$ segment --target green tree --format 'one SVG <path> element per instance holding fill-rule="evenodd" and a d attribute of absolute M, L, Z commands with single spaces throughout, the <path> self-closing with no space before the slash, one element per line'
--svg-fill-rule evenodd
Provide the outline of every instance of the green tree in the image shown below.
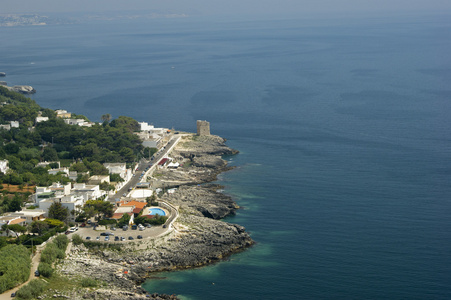
<path fill-rule="evenodd" d="M 111 114 L 108 113 L 101 116 L 102 123 L 103 122 L 109 123 L 112 117 Z"/>
<path fill-rule="evenodd" d="M 22 234 L 26 232 L 27 232 L 27 228 L 18 224 L 13 224 L 11 225 L 7 225 L 9 229 L 17 233 L 22 233 Z"/>
<path fill-rule="evenodd" d="M 43 152 L 43 157 L 44 161 L 57 161 L 58 159 L 58 155 L 56 150 L 52 147 L 46 147 Z"/>
<path fill-rule="evenodd" d="M 54 202 L 49 208 L 48 214 L 50 219 L 51 218 L 56 219 L 64 222 L 66 221 L 68 216 L 69 216 L 69 211 L 67 207 L 63 207 L 61 203 L 59 202 Z"/>
<path fill-rule="evenodd" d="M 92 216 L 96 215 L 96 219 L 99 220 L 103 217 L 111 217 L 113 214 L 113 204 L 107 201 L 99 200 L 88 200 L 85 204 L 83 208 L 83 212 L 88 216 Z"/>
<path fill-rule="evenodd" d="M 123 227 L 124 225 L 128 225 L 130 221 L 131 217 L 126 213 L 124 213 L 120 219 L 118 221 L 117 226 L 119 227 Z"/>
<path fill-rule="evenodd" d="M 8 211 L 13 212 L 22 210 L 21 209 L 22 201 L 18 195 L 16 194 L 11 202 L 9 203 L 8 207 Z"/>
<path fill-rule="evenodd" d="M 46 231 L 47 231 L 49 227 L 48 223 L 47 223 L 43 221 L 33 221 L 30 225 L 30 231 L 33 233 L 38 233 L 36 234 L 41 235 Z"/>

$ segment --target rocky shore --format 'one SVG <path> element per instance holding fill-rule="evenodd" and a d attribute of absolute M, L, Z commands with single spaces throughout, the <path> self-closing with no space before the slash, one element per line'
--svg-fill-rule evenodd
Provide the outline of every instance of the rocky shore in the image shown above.
<path fill-rule="evenodd" d="M 230 197 L 217 191 L 219 186 L 212 184 L 199 185 L 216 179 L 217 174 L 229 169 L 226 162 L 221 159 L 221 155 L 232 155 L 238 152 L 227 147 L 224 139 L 214 136 L 184 136 L 171 155 L 184 166 L 176 170 L 159 170 L 155 176 L 155 182 L 165 186 L 178 186 L 177 190 L 170 194 L 166 193 L 159 201 L 164 201 L 176 207 L 179 212 L 179 216 L 168 233 L 161 237 L 144 239 L 137 242 L 122 244 L 118 247 L 100 246 L 96 248 L 86 249 L 84 245 L 73 246 L 67 258 L 59 268 L 59 272 L 71 278 L 90 277 L 106 283 L 108 287 L 92 291 L 75 291 L 70 295 L 71 299 L 150 299 L 178 299 L 172 295 L 147 294 L 140 286 L 146 279 L 155 276 L 155 272 L 177 270 L 207 265 L 225 258 L 252 245 L 254 242 L 242 226 L 221 221 L 224 217 L 234 214 L 239 207 Z"/>

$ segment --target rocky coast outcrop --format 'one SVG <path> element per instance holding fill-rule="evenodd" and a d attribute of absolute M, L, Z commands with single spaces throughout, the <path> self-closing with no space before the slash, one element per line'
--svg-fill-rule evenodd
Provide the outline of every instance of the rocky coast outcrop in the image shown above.
<path fill-rule="evenodd" d="M 179 143 L 171 155 L 185 166 L 178 171 L 159 170 L 156 181 L 165 186 L 175 185 L 179 187 L 174 193 L 166 194 L 159 200 L 168 203 L 177 208 L 179 214 L 171 229 L 165 235 L 155 238 L 149 238 L 133 242 L 120 244 L 120 248 L 116 247 L 109 247 L 105 244 L 96 248 L 86 249 L 84 245 L 73 246 L 68 257 L 60 267 L 60 273 L 75 278 L 81 275 L 107 282 L 108 288 L 99 289 L 94 292 L 81 292 L 72 297 L 87 299 L 117 299 L 107 293 L 120 294 L 120 299 L 141 299 L 141 297 L 156 297 L 153 299 L 174 299 L 160 297 L 176 297 L 167 295 L 146 295 L 139 285 L 157 272 L 177 270 L 202 266 L 216 262 L 234 253 L 251 246 L 254 242 L 242 226 L 221 221 L 225 217 L 234 214 L 239 207 L 230 197 L 218 192 L 219 186 L 214 184 L 198 185 L 215 179 L 218 173 L 228 169 L 227 163 L 221 159 L 221 155 L 231 155 L 238 152 L 227 147 L 222 138 L 211 136 L 204 137 L 188 136 Z"/>

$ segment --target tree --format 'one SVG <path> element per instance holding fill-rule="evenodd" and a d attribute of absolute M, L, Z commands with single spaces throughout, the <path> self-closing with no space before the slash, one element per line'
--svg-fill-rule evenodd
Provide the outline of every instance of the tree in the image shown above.
<path fill-rule="evenodd" d="M 69 216 L 69 211 L 67 207 L 63 207 L 61 203 L 59 202 L 54 202 L 49 208 L 48 214 L 50 219 L 51 218 L 56 219 L 64 222 L 66 221 L 68 216 Z"/>
<path fill-rule="evenodd" d="M 42 235 L 43 232 L 47 231 L 49 227 L 48 223 L 47 223 L 43 221 L 33 221 L 30 226 L 30 231 L 33 233 L 37 233 L 38 235 Z"/>
<path fill-rule="evenodd" d="M 58 159 L 57 151 L 52 147 L 46 147 L 43 152 L 43 157 L 44 161 L 57 161 Z"/>
<path fill-rule="evenodd" d="M 9 203 L 8 207 L 8 211 L 13 212 L 22 210 L 21 209 L 22 201 L 18 195 L 16 194 L 11 202 Z"/>
<path fill-rule="evenodd" d="M 108 113 L 101 116 L 102 123 L 103 122 L 109 123 L 112 117 L 111 114 Z"/>
<path fill-rule="evenodd" d="M 110 182 L 123 182 L 124 180 L 119 174 L 115 174 L 113 173 L 111 174 L 110 175 Z"/>
<path fill-rule="evenodd" d="M 129 222 L 131 218 L 127 213 L 124 213 L 120 219 L 118 221 L 117 225 L 118 227 L 122 227 L 129 224 Z"/>
<path fill-rule="evenodd" d="M 88 218 L 92 217 L 92 216 L 96 215 L 98 220 L 102 217 L 100 216 L 107 217 L 111 217 L 113 214 L 113 204 L 107 201 L 99 200 L 88 200 L 84 206 L 83 211 Z"/>
<path fill-rule="evenodd" d="M 22 233 L 22 234 L 26 232 L 27 230 L 27 228 L 18 224 L 14 224 L 10 225 L 7 225 L 10 230 L 15 232 L 17 236 L 17 233 Z"/>

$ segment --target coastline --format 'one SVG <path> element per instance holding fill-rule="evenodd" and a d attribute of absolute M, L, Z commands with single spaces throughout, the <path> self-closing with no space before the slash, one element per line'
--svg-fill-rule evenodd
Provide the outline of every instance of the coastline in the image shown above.
<path fill-rule="evenodd" d="M 174 193 L 166 193 L 159 200 L 167 202 L 176 207 L 180 215 L 172 224 L 171 230 L 163 236 L 122 244 L 120 251 L 105 247 L 89 250 L 82 244 L 77 246 L 73 245 L 65 261 L 59 265 L 59 273 L 70 278 L 86 276 L 106 282 L 109 287 L 91 291 L 74 291 L 69 295 L 71 299 L 96 299 L 100 298 L 115 299 L 178 299 L 173 295 L 148 294 L 140 285 L 147 279 L 154 276 L 156 272 L 180 270 L 208 265 L 220 261 L 234 253 L 242 251 L 255 243 L 242 226 L 221 221 L 224 217 L 234 214 L 239 207 L 230 197 L 217 191 L 220 186 L 209 183 L 215 180 L 217 175 L 231 169 L 221 155 L 233 155 L 239 152 L 226 146 L 225 139 L 215 136 L 203 136 L 185 135 L 171 155 L 184 166 L 178 170 L 158 170 L 157 182 L 168 188 L 178 187 Z"/>

